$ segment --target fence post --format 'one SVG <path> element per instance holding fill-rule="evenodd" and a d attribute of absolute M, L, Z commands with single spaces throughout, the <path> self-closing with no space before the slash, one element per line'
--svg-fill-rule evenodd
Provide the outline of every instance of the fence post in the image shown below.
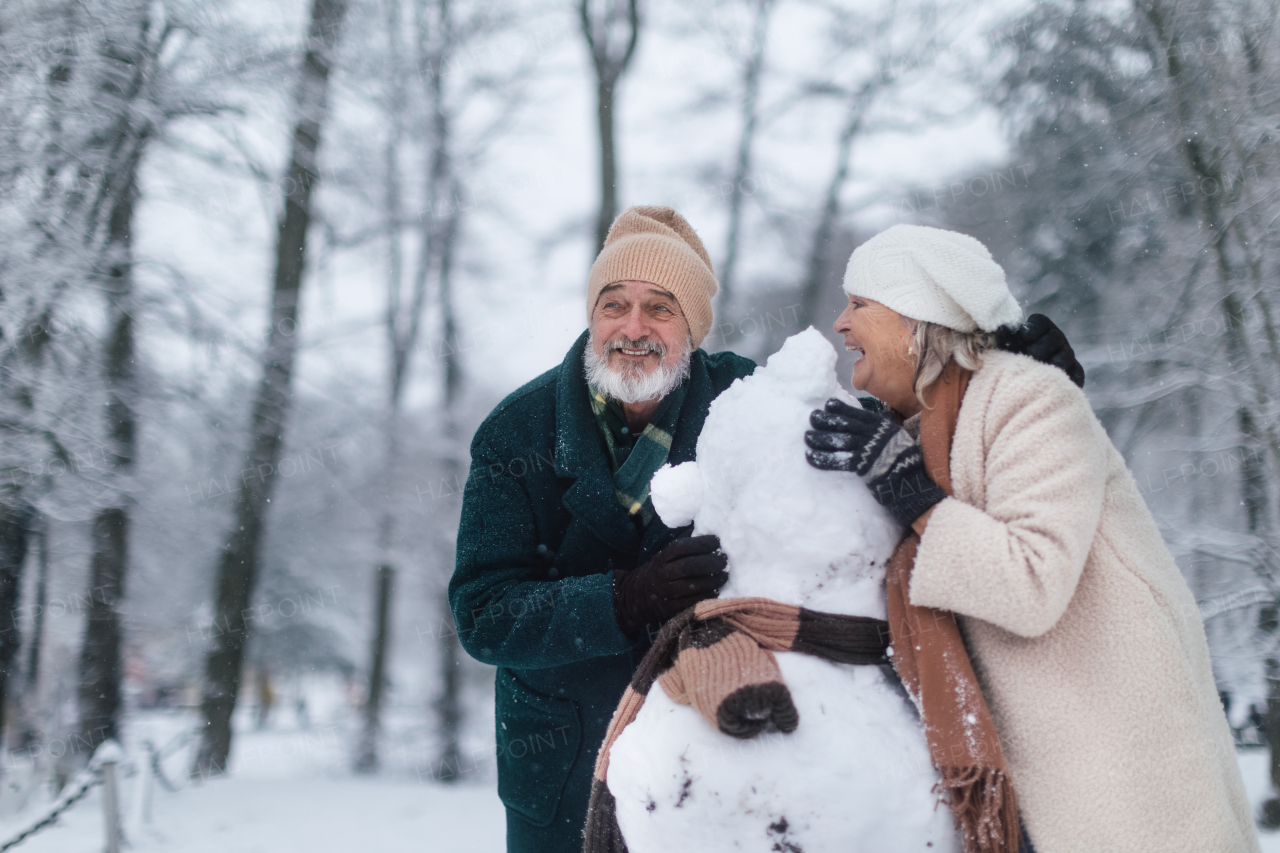
<path fill-rule="evenodd" d="M 110 756 L 101 763 L 104 793 L 103 792 L 104 817 L 106 833 L 106 853 L 120 853 L 120 844 L 121 836 L 119 814 L 119 797 L 118 782 L 116 774 L 117 766 L 115 756 Z"/>
<path fill-rule="evenodd" d="M 149 739 L 143 742 L 142 756 L 139 760 L 139 780 L 136 796 L 138 805 L 135 813 L 139 820 L 139 824 L 150 823 L 151 817 L 152 794 L 154 785 L 152 763 L 156 758 L 155 746 Z"/>

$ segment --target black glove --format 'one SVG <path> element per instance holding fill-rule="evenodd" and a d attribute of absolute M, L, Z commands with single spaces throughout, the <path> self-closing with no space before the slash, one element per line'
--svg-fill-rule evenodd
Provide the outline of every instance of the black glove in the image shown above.
<path fill-rule="evenodd" d="M 626 634 L 636 637 L 651 623 L 662 623 L 701 600 L 714 597 L 728 579 L 726 555 L 721 552 L 718 537 L 710 535 L 675 539 L 636 570 L 614 570 L 614 606 L 619 625 Z"/>
<path fill-rule="evenodd" d="M 824 410 L 813 411 L 810 421 L 814 429 L 806 432 L 807 458 L 810 464 L 819 469 L 849 471 L 863 478 L 880 504 L 884 506 L 902 526 L 908 526 L 945 497 L 945 493 L 926 473 L 920 446 L 904 429 L 887 416 L 854 408 L 837 399 L 829 399 Z"/>
<path fill-rule="evenodd" d="M 998 348 L 1012 353 L 1027 355 L 1036 360 L 1063 370 L 1077 386 L 1083 388 L 1085 377 L 1085 371 L 1078 361 L 1064 333 L 1044 314 L 1033 314 L 1020 326 L 1001 326 L 995 332 Z"/>

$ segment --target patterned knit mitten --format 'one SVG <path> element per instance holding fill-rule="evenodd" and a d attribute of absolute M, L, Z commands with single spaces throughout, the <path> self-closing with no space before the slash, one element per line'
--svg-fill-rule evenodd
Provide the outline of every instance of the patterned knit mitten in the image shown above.
<path fill-rule="evenodd" d="M 920 446 L 903 427 L 887 416 L 852 407 L 837 399 L 830 399 L 823 410 L 814 411 L 810 418 L 813 429 L 806 432 L 807 458 L 811 465 L 823 470 L 843 470 L 857 474 L 867 483 L 879 503 L 885 507 L 903 527 L 908 526 L 947 495 L 926 473 Z"/>

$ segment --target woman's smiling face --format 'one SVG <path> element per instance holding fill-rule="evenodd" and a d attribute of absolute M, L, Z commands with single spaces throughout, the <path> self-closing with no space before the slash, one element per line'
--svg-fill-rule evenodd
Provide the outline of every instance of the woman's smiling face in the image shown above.
<path fill-rule="evenodd" d="M 913 350 L 914 336 L 908 321 L 899 314 L 881 303 L 863 297 L 849 296 L 849 303 L 833 325 L 836 332 L 844 336 L 846 349 L 863 354 L 855 365 L 852 382 L 855 389 L 871 394 L 905 417 L 915 414 L 921 408 L 914 390 L 914 379 L 918 356 Z"/>

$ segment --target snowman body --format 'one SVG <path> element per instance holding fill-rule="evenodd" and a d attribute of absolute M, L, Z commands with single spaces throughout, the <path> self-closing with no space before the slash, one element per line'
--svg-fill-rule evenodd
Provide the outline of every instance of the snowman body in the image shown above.
<path fill-rule="evenodd" d="M 770 732 L 743 741 L 721 733 L 689 706 L 676 703 L 656 684 L 633 722 L 619 735 L 610 752 L 607 783 L 614 798 L 619 827 L 631 853 L 671 853 L 682 850 L 803 853 L 920 851 L 954 853 L 960 849 L 952 816 L 933 790 L 938 780 L 916 710 L 888 668 L 835 663 L 799 652 L 775 653 L 800 719 L 793 733 Z M 885 618 L 884 566 L 903 533 L 857 476 L 820 471 L 807 465 L 803 438 L 811 411 L 833 396 L 858 405 L 835 380 L 835 349 L 811 328 L 789 339 L 761 370 L 733 384 L 713 402 L 698 443 L 697 461 L 659 470 L 650 486 L 655 509 L 669 527 L 695 523 L 695 534 L 716 533 L 729 560 L 729 578 L 720 598 L 760 596 L 818 611 Z"/>

